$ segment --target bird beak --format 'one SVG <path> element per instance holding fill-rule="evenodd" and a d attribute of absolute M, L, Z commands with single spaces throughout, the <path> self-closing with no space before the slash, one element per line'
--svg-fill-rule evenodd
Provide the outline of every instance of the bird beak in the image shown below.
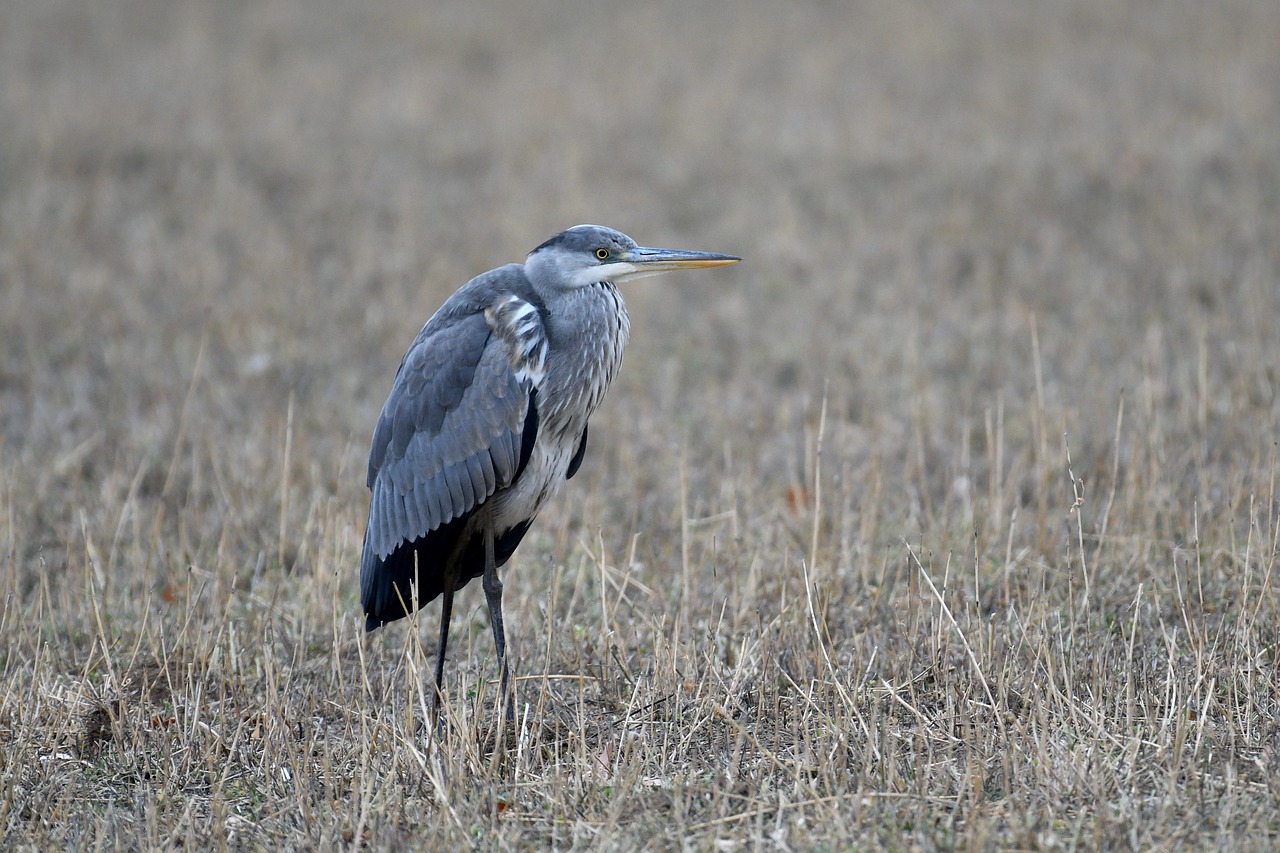
<path fill-rule="evenodd" d="M 741 258 L 729 255 L 715 253 L 642 247 L 638 247 L 618 257 L 620 261 L 633 265 L 636 273 L 641 275 L 674 270 L 707 268 L 727 265 L 739 262 Z"/>

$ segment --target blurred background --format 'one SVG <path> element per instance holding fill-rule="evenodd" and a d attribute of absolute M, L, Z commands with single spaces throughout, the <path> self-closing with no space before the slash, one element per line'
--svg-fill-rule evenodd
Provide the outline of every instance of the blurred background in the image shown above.
<path fill-rule="evenodd" d="M 620 502 L 643 500 L 656 483 L 673 495 L 679 458 L 689 459 L 695 499 L 721 510 L 715 492 L 730 466 L 763 502 L 744 511 L 763 520 L 807 495 L 820 400 L 827 395 L 830 470 L 890 483 L 874 498 L 893 522 L 886 541 L 918 531 L 952 498 L 990 516 L 985 531 L 998 538 L 1011 501 L 1062 503 L 1070 483 L 1056 478 L 1050 494 L 1030 494 L 1065 472 L 1064 433 L 1085 481 L 1142 457 L 1152 501 L 1226 506 L 1256 470 L 1264 483 L 1277 420 L 1280 287 L 1280 6 L 1269 2 L 857 2 L 649 4 L 331 2 L 15 2 L 7 4 L 0 41 L 0 444 L 8 563 L 29 591 L 35 554 L 54 572 L 89 534 L 119 542 L 151 533 L 124 525 L 121 504 L 165 498 L 171 533 L 148 571 L 185 564 L 219 541 L 243 559 L 300 546 L 285 541 L 318 499 L 334 499 L 349 530 L 340 547 L 353 562 L 362 530 L 366 441 L 403 349 L 440 301 L 475 273 L 516 259 L 557 230 L 583 221 L 612 225 L 644 243 L 739 253 L 747 262 L 718 274 L 641 283 L 627 292 L 635 327 L 626 370 L 601 415 L 587 469 L 602 478 L 631 460 Z M 305 492 L 282 509 L 290 485 Z"/>
<path fill-rule="evenodd" d="M 1280 413 L 1280 4 L 1270 0 L 732 2 L 678 3 L 7 0 L 0 17 L 0 621 L 9 644 L 0 730 L 38 768 L 73 728 L 84 745 L 107 729 L 71 724 L 78 699 L 124 686 L 111 666 L 185 671 L 189 698 L 128 718 L 133 745 L 103 765 L 100 827 L 135 826 L 135 780 L 178 792 L 145 847 L 175 827 L 219 828 L 222 801 L 263 820 L 263 846 L 315 844 L 349 831 L 345 793 L 367 778 L 418 778 L 412 754 L 369 747 L 373 721 L 411 708 L 394 668 L 408 632 L 387 630 L 360 646 L 357 581 L 369 436 L 402 354 L 427 317 L 460 284 L 582 221 L 618 227 L 643 244 L 741 254 L 745 263 L 721 271 L 644 281 L 626 289 L 634 335 L 621 376 L 593 422 L 585 467 L 534 527 L 506 578 L 516 672 L 596 673 L 603 728 L 626 697 L 647 696 L 655 757 L 667 742 L 660 704 L 698 678 L 738 685 L 746 711 L 727 724 L 718 705 L 695 713 L 721 727 L 717 745 L 682 750 L 635 772 L 668 776 L 705 759 L 709 779 L 739 760 L 746 731 L 779 749 L 780 707 L 808 714 L 797 685 L 848 685 L 876 732 L 906 732 L 878 753 L 862 715 L 843 728 L 791 716 L 794 752 L 828 756 L 829 790 L 919 788 L 920 800 L 883 800 L 890 847 L 928 811 L 987 790 L 990 824 L 1014 845 L 1023 812 L 1122 823 L 1114 845 L 1157 846 L 1181 819 L 1194 839 L 1207 791 L 1226 779 L 1220 823 L 1246 840 L 1274 826 L 1275 666 L 1276 451 Z M 31 846 L 82 846 L 83 778 L 66 763 L 6 787 L 0 812 L 26 816 Z M 481 597 L 462 596 L 449 684 L 482 685 L 493 667 Z M 222 741 L 265 706 L 270 762 L 251 749 L 231 763 L 241 788 L 210 791 L 200 767 L 222 766 Z M 311 793 L 278 784 L 304 722 L 327 767 Z M 963 630 L 972 635 L 1010 729 L 955 728 L 991 703 L 974 688 Z M 1115 728 L 1106 794 L 1076 783 L 1104 724 Z M 708 834 L 747 805 L 727 794 L 703 811 L 695 790 L 686 814 Z M 573 815 L 581 803 L 548 763 L 545 808 Z M 645 814 L 620 786 L 586 817 Z M 791 790 L 792 767 L 747 751 L 779 789 Z M 920 578 L 937 577 L 957 619 L 945 624 Z M 918 751 L 917 724 L 949 746 L 947 762 Z M 367 706 L 354 667 L 397 698 Z M 845 822 L 815 821 L 792 837 L 800 847 Z M 1153 812 L 1135 790 L 1179 787 Z M 198 718 L 176 742 L 169 707 Z M 387 816 L 439 814 L 411 798 Z M 913 707 L 879 688 L 919 691 Z M 669 819 L 634 827 L 636 845 Z M 1200 776 L 1183 775 L 1188 742 Z"/>

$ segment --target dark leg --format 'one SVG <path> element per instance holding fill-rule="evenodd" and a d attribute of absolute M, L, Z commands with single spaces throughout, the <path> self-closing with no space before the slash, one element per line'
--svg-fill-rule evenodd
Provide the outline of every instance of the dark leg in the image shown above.
<path fill-rule="evenodd" d="M 443 700 L 442 685 L 445 659 L 456 579 L 456 572 L 452 564 L 446 571 L 443 593 L 435 674 L 435 692 L 432 705 L 432 713 L 433 721 L 439 726 L 440 720 L 440 706 Z"/>
<path fill-rule="evenodd" d="M 485 553 L 485 566 L 482 582 L 487 601 L 491 624 L 494 636 L 500 671 L 499 708 L 505 708 L 505 716 L 508 721 L 514 720 L 513 704 L 510 690 L 506 654 L 502 607 L 503 584 L 498 576 L 494 548 L 493 529 L 485 509 L 486 518 L 481 526 Z"/>

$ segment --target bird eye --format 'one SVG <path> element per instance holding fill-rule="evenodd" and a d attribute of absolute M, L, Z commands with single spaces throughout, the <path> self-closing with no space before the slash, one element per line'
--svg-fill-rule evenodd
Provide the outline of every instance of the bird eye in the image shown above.
<path fill-rule="evenodd" d="M 609 253 L 608 249 L 604 248 L 600 248 L 595 251 L 595 255 L 598 259 L 603 261 L 609 257 Z"/>

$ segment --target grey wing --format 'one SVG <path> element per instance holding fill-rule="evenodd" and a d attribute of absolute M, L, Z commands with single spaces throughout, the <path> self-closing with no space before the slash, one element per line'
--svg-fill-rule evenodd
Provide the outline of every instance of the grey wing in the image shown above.
<path fill-rule="evenodd" d="M 372 492 L 366 545 L 383 561 L 403 543 L 413 541 L 476 508 L 494 492 L 511 484 L 529 457 L 537 429 L 536 393 L 530 381 L 511 368 L 508 347 L 491 332 L 483 312 L 456 317 L 440 328 L 427 327 L 406 354 L 374 432 L 367 481 Z"/>

